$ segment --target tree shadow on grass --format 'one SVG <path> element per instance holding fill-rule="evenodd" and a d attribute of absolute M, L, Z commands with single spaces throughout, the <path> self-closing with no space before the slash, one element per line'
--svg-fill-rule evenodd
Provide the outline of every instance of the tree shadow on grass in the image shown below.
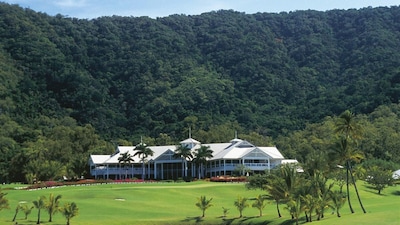
<path fill-rule="evenodd" d="M 365 191 L 380 196 L 384 196 L 388 195 L 384 193 L 385 188 L 386 189 L 385 187 L 382 191 L 381 189 L 381 193 L 379 194 L 377 189 L 374 186 L 366 184 L 363 186 L 367 188 Z"/>
<path fill-rule="evenodd" d="M 394 195 L 400 196 L 400 190 L 396 190 L 391 193 Z"/>
<path fill-rule="evenodd" d="M 182 220 L 182 222 L 193 223 L 199 223 L 203 221 L 203 217 L 199 216 L 194 216 L 196 217 L 186 217 L 186 219 Z"/>
<path fill-rule="evenodd" d="M 222 220 L 224 225 L 229 225 L 235 222 L 235 224 L 252 225 L 266 225 L 272 222 L 269 220 L 267 220 L 259 222 L 256 222 L 248 221 L 255 218 L 258 218 L 258 216 L 248 217 L 244 216 L 246 217 L 239 218 L 241 217 L 231 218 L 223 218 Z"/>

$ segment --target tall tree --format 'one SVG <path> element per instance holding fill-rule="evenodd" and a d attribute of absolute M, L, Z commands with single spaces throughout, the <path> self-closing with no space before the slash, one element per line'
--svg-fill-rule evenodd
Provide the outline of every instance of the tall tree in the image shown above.
<path fill-rule="evenodd" d="M 182 177 L 186 177 L 187 175 L 187 161 L 192 159 L 193 157 L 192 153 L 190 148 L 184 145 L 178 145 L 175 150 L 174 153 L 174 157 L 177 158 L 181 158 L 182 160 Z"/>
<path fill-rule="evenodd" d="M 54 214 L 58 212 L 60 209 L 60 205 L 59 207 L 60 202 L 59 202 L 62 197 L 61 195 L 54 196 L 54 195 L 52 192 L 49 196 L 49 199 L 48 199 L 45 207 L 49 215 L 49 222 L 52 222 L 52 218 Z"/>
<path fill-rule="evenodd" d="M 141 159 L 142 163 L 142 180 L 146 179 L 145 178 L 145 161 L 149 156 L 153 156 L 154 152 L 154 151 L 147 147 L 147 145 L 141 142 L 140 144 L 135 147 L 136 153 L 135 151 L 134 156 L 138 155 Z"/>
<path fill-rule="evenodd" d="M 362 203 L 354 178 L 352 170 L 352 162 L 358 162 L 362 157 L 362 153 L 356 149 L 357 145 L 357 141 L 361 138 L 362 131 L 360 125 L 356 122 L 354 114 L 348 110 L 344 111 L 336 121 L 335 126 L 335 133 L 339 135 L 339 142 L 335 148 L 337 157 L 340 162 L 344 162 L 346 165 L 346 180 L 347 194 L 348 202 L 351 213 L 354 213 L 350 200 L 349 185 L 349 176 L 351 177 L 356 193 L 359 203 L 364 213 L 367 213 Z"/>
<path fill-rule="evenodd" d="M 130 152 L 124 152 L 126 153 L 122 153 L 118 159 L 119 164 L 122 165 L 125 170 L 125 179 L 127 179 L 127 166 L 131 164 L 131 162 L 133 162 L 134 161 L 132 157 L 129 153 Z"/>
<path fill-rule="evenodd" d="M 205 217 L 205 211 L 212 206 L 214 205 L 211 204 L 212 198 L 208 199 L 207 200 L 206 196 L 200 196 L 202 197 L 198 198 L 198 202 L 195 204 L 201 211 L 202 209 L 202 217 Z"/>
<path fill-rule="evenodd" d="M 206 162 L 207 164 L 207 159 L 212 158 L 213 156 L 213 150 L 208 146 L 201 145 L 201 147 L 195 150 L 194 155 L 193 161 L 198 167 L 198 177 L 200 180 L 203 174 L 204 176 L 204 171 L 203 170 L 205 167 Z"/>

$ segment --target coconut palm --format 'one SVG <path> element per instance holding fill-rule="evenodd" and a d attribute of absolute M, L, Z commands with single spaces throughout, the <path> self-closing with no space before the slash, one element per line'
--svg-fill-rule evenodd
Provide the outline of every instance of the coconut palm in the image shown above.
<path fill-rule="evenodd" d="M 268 194 L 271 198 L 275 200 L 276 204 L 277 214 L 278 212 L 278 217 L 282 217 L 279 207 L 280 202 L 288 197 L 288 193 L 285 189 L 285 183 L 283 179 L 283 178 L 276 176 L 270 176 L 271 178 L 265 188 L 267 190 Z"/>
<path fill-rule="evenodd" d="M 132 157 L 129 153 L 130 152 L 124 152 L 126 153 L 122 153 L 118 159 L 118 163 L 124 167 L 125 169 L 125 179 L 127 179 L 127 165 L 131 165 L 129 164 L 134 161 Z M 121 178 L 121 175 L 120 176 Z"/>
<path fill-rule="evenodd" d="M 313 175 L 309 177 L 309 185 L 310 183 L 309 190 L 306 192 L 311 193 L 312 196 L 316 198 L 315 210 L 317 214 L 317 220 L 319 220 L 324 217 L 324 213 L 325 209 L 331 207 L 330 195 L 329 194 L 334 184 L 335 183 L 332 183 L 328 185 L 327 184 L 328 179 L 325 177 L 323 173 L 318 170 L 315 170 Z"/>
<path fill-rule="evenodd" d="M 21 207 L 21 209 L 24 213 L 25 215 L 25 219 L 27 219 L 29 215 L 32 211 L 32 208 L 33 210 L 34 206 L 29 206 L 25 204 L 24 203 Z"/>
<path fill-rule="evenodd" d="M 234 205 L 238 210 L 240 214 L 240 218 L 242 217 L 242 213 L 244 209 L 248 207 L 250 205 L 247 202 L 247 198 L 239 196 L 237 200 L 234 203 Z"/>
<path fill-rule="evenodd" d="M 194 154 L 193 163 L 194 161 L 197 166 L 198 164 L 198 178 L 201 179 L 201 175 L 204 174 L 204 170 L 203 172 L 202 170 L 208 159 L 213 157 L 213 150 L 208 146 L 204 146 L 202 145 L 201 147 L 195 150 Z"/>
<path fill-rule="evenodd" d="M 286 208 L 292 216 L 293 220 L 294 218 L 296 222 L 296 225 L 298 225 L 298 220 L 300 216 L 300 215 L 303 211 L 303 208 L 301 203 L 300 198 L 296 198 L 296 199 L 291 198 L 286 204 L 287 204 L 287 206 Z"/>
<path fill-rule="evenodd" d="M 265 207 L 266 205 L 264 199 L 265 201 L 265 197 L 261 195 L 259 195 L 253 200 L 255 200 L 252 205 L 252 207 L 257 208 L 259 211 L 259 216 L 261 217 L 262 215 L 262 211 Z"/>
<path fill-rule="evenodd" d="M 181 145 L 177 146 L 174 153 L 174 157 L 177 158 L 181 158 L 182 160 L 182 177 L 186 177 L 187 175 L 187 160 L 191 160 L 193 157 L 191 150 L 191 149 L 184 145 Z"/>
<path fill-rule="evenodd" d="M 285 197 L 287 198 L 294 192 L 297 187 L 299 183 L 299 178 L 298 173 L 296 169 L 296 166 L 288 164 L 285 164 L 280 166 L 279 175 L 280 176 L 284 179 Z"/>
<path fill-rule="evenodd" d="M 208 199 L 207 200 L 206 196 L 200 196 L 202 197 L 198 198 L 198 202 L 195 204 L 201 211 L 202 209 L 202 217 L 205 217 L 205 211 L 212 206 L 214 205 L 211 204 L 212 198 Z"/>
<path fill-rule="evenodd" d="M 46 206 L 46 197 L 44 196 L 42 196 L 37 199 L 39 200 L 34 200 L 33 203 L 34 207 L 38 210 L 38 216 L 37 223 L 35 224 L 40 224 L 41 209 L 45 208 Z"/>
<path fill-rule="evenodd" d="M 348 202 L 351 213 L 354 213 L 350 200 L 349 183 L 349 176 L 351 176 L 352 182 L 354 186 L 359 203 L 364 213 L 367 213 L 363 205 L 353 176 L 351 162 L 356 162 L 360 160 L 363 156 L 361 152 L 352 147 L 357 145 L 357 140 L 361 139 L 361 127 L 356 123 L 355 119 L 355 115 L 348 110 L 347 110 L 341 114 L 335 124 L 335 131 L 339 136 L 339 140 L 336 146 L 335 150 L 336 156 L 339 162 L 344 162 L 346 165 L 346 182 L 347 194 Z"/>
<path fill-rule="evenodd" d="M 316 207 L 317 199 L 316 197 L 309 194 L 308 194 L 304 196 L 300 196 L 301 199 L 303 203 L 302 210 L 306 213 L 307 221 L 308 222 L 312 222 L 312 213 Z"/>
<path fill-rule="evenodd" d="M 61 210 L 62 213 L 67 220 L 67 225 L 70 225 L 70 220 L 74 217 L 78 215 L 79 210 L 77 206 L 73 201 L 72 203 L 68 203 L 64 204 L 64 206 Z"/>
<path fill-rule="evenodd" d="M 140 144 L 135 147 L 135 152 L 134 156 L 138 155 L 140 159 L 141 157 L 142 165 L 142 180 L 146 179 L 145 178 L 145 161 L 149 156 L 153 156 L 154 152 L 154 151 L 147 147 L 147 145 L 141 142 Z"/>
<path fill-rule="evenodd" d="M 63 197 L 60 195 L 55 196 L 51 193 L 48 200 L 46 205 L 45 207 L 49 215 L 49 222 L 52 222 L 52 217 L 54 214 L 60 210 L 59 203 L 60 203 L 59 200 Z"/>

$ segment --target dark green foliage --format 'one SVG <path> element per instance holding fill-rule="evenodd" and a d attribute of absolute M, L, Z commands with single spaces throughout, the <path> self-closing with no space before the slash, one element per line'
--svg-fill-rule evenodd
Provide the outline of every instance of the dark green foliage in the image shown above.
<path fill-rule="evenodd" d="M 70 115 L 81 124 L 91 123 L 105 138 L 127 137 L 133 132 L 155 137 L 161 133 L 180 136 L 184 126 L 182 122 L 187 116 L 197 116 L 199 130 L 206 130 L 212 125 L 235 121 L 247 130 L 256 130 L 263 135 L 276 136 L 284 131 L 302 128 L 306 122 L 316 122 L 328 115 L 338 114 L 349 108 L 358 113 L 369 113 L 379 105 L 398 101 L 399 59 L 398 7 L 386 8 L 370 8 L 359 10 L 334 10 L 326 12 L 309 11 L 275 14 L 261 13 L 250 15 L 232 11 L 218 11 L 195 16 L 176 15 L 155 19 L 144 17 L 103 17 L 91 20 L 68 18 L 58 15 L 53 17 L 1 3 L 2 18 L 0 22 L 2 54 L 11 70 L 18 74 L 18 78 L 5 71 L 4 76 L 12 77 L 11 87 L 19 91 L 14 93 L 15 117 L 25 122 L 40 115 L 55 116 Z"/>
<path fill-rule="evenodd" d="M 400 163 L 399 99 L 400 81 L 400 32 L 400 7 L 383 8 L 367 8 L 359 10 L 305 11 L 275 14 L 267 13 L 247 14 L 231 11 L 217 11 L 194 16 L 176 15 L 154 19 L 146 17 L 105 17 L 89 20 L 47 15 L 0 2 L 0 151 L 0 182 L 40 179 L 58 179 L 66 173 L 70 178 L 84 176 L 88 174 L 87 159 L 91 153 L 112 153 L 117 142 L 126 143 L 143 136 L 148 144 L 173 144 L 187 138 L 187 127 L 191 127 L 197 139 L 204 143 L 229 141 L 237 130 L 240 138 L 248 140 L 259 146 L 276 144 L 286 157 L 295 158 L 309 166 L 317 166 L 314 161 L 324 157 L 332 137 L 330 116 L 338 115 L 348 109 L 358 115 L 365 114 L 370 118 L 361 118 L 367 128 L 359 144 L 366 158 L 377 158 Z"/>

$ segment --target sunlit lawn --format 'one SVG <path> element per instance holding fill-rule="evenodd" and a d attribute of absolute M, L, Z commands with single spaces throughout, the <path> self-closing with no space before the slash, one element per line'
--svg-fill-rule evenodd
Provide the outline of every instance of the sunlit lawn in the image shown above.
<path fill-rule="evenodd" d="M 0 211 L 0 224 L 13 224 L 11 221 L 18 203 L 26 201 L 28 205 L 42 195 L 48 196 L 50 193 L 62 195 L 61 203 L 74 202 L 79 206 L 79 215 L 71 220 L 71 225 L 110 224 L 157 224 L 161 225 L 168 224 L 276 224 L 293 224 L 287 211 L 284 209 L 285 205 L 279 206 L 284 218 L 278 218 L 274 202 L 269 203 L 264 210 L 262 217 L 258 217 L 258 210 L 250 207 L 243 210 L 243 217 L 239 219 L 239 213 L 233 204 L 238 196 L 252 198 L 264 193 L 263 191 L 246 190 L 243 183 L 218 183 L 199 181 L 188 183 L 158 183 L 114 184 L 83 186 L 64 187 L 31 191 L 21 190 L 3 190 L 10 203 L 10 209 Z M 343 217 L 339 218 L 331 214 L 331 210 L 327 210 L 323 219 L 317 222 L 315 217 L 312 224 L 325 224 L 329 225 L 344 224 L 400 224 L 400 186 L 385 189 L 381 195 L 376 194 L 375 190 L 368 189 L 363 182 L 359 182 L 360 194 L 367 212 L 363 214 L 354 193 L 352 193 L 352 204 L 356 213 L 350 214 L 347 203 L 341 211 Z M 195 205 L 197 198 L 203 195 L 212 198 L 213 206 L 207 210 L 205 218 L 200 218 L 201 212 Z M 37 211 L 35 208 L 25 221 L 23 212 L 18 213 L 17 222 L 21 225 L 36 224 L 37 216 Z M 56 214 L 52 223 L 48 223 L 48 212 L 42 211 L 41 220 L 43 224 L 51 224 L 55 225 L 66 224 L 66 220 L 60 214 Z M 226 218 L 222 217 L 223 213 L 222 207 L 229 208 Z M 300 222 L 304 223 L 304 217 Z"/>

